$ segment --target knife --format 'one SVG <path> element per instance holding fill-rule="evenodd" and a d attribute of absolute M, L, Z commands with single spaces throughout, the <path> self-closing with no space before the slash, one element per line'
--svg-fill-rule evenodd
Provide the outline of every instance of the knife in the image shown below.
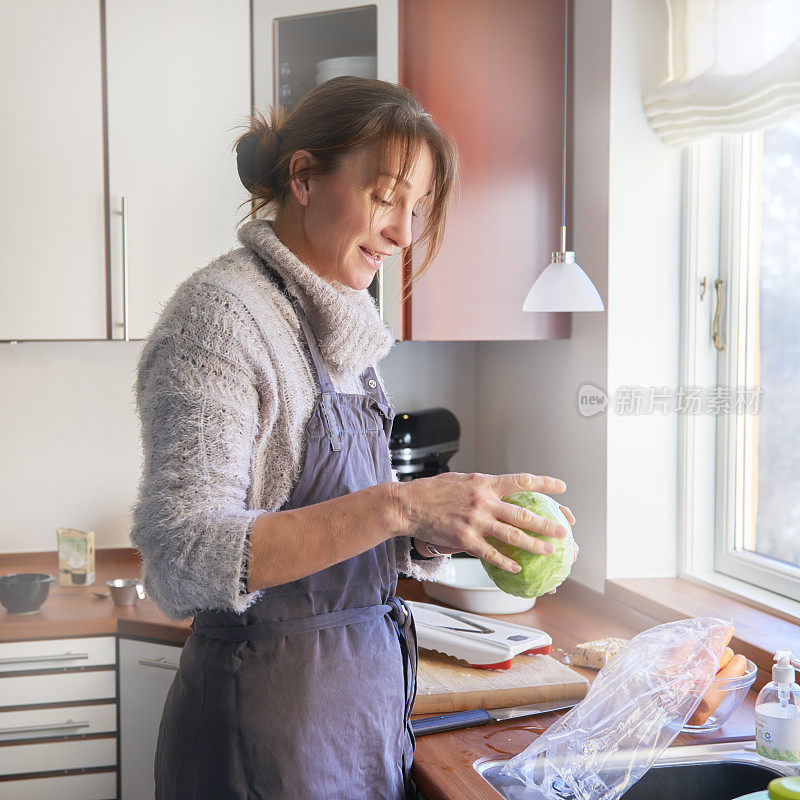
<path fill-rule="evenodd" d="M 492 709 L 480 709 L 450 713 L 413 720 L 411 725 L 414 735 L 418 736 L 486 724 L 492 721 L 501 721 L 518 717 L 545 713 L 572 708 L 579 701 L 552 701 L 520 706 Z"/>

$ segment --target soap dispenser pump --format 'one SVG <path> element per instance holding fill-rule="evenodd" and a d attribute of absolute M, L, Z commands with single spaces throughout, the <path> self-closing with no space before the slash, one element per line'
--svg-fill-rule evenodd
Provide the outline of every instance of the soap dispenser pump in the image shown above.
<path fill-rule="evenodd" d="M 757 698 L 755 706 L 756 728 L 756 750 L 762 757 L 776 761 L 795 764 L 800 763 L 800 687 L 795 681 L 795 670 L 791 660 L 791 650 L 780 649 L 775 653 L 772 674 L 773 680 L 762 689 Z"/>

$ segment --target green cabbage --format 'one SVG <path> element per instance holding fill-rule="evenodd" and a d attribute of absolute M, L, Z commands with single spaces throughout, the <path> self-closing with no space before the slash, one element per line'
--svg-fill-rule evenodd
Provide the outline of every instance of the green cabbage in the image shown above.
<path fill-rule="evenodd" d="M 530 531 L 524 533 L 552 542 L 556 551 L 551 555 L 533 554 L 487 535 L 487 541 L 498 550 L 521 565 L 522 569 L 517 573 L 511 573 L 481 559 L 483 567 L 493 582 L 502 590 L 511 595 L 529 598 L 539 597 L 557 587 L 568 577 L 573 564 L 575 548 L 570 526 L 556 501 L 547 495 L 536 492 L 522 492 L 502 497 L 502 501 L 526 508 L 539 516 L 554 520 L 569 532 L 564 539 L 545 537 Z"/>

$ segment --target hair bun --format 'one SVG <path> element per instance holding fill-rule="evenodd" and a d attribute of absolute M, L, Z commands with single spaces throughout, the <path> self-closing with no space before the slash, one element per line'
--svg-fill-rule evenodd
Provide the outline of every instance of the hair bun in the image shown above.
<path fill-rule="evenodd" d="M 274 170 L 278 159 L 280 140 L 279 134 L 275 129 L 262 131 L 251 131 L 240 138 L 236 146 L 238 174 L 242 183 L 247 190 L 253 194 L 266 187 L 276 188 Z"/>

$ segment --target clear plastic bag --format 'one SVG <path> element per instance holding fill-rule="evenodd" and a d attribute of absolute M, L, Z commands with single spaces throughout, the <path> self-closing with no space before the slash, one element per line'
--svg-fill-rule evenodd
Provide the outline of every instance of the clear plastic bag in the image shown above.
<path fill-rule="evenodd" d="M 499 772 L 539 791 L 524 794 L 531 797 L 585 800 L 616 800 L 634 783 L 639 780 L 676 736 L 708 690 L 717 670 L 731 622 L 707 617 L 662 624 L 637 635 L 600 671 L 584 700 L 549 728 L 521 753 L 510 760 Z"/>

